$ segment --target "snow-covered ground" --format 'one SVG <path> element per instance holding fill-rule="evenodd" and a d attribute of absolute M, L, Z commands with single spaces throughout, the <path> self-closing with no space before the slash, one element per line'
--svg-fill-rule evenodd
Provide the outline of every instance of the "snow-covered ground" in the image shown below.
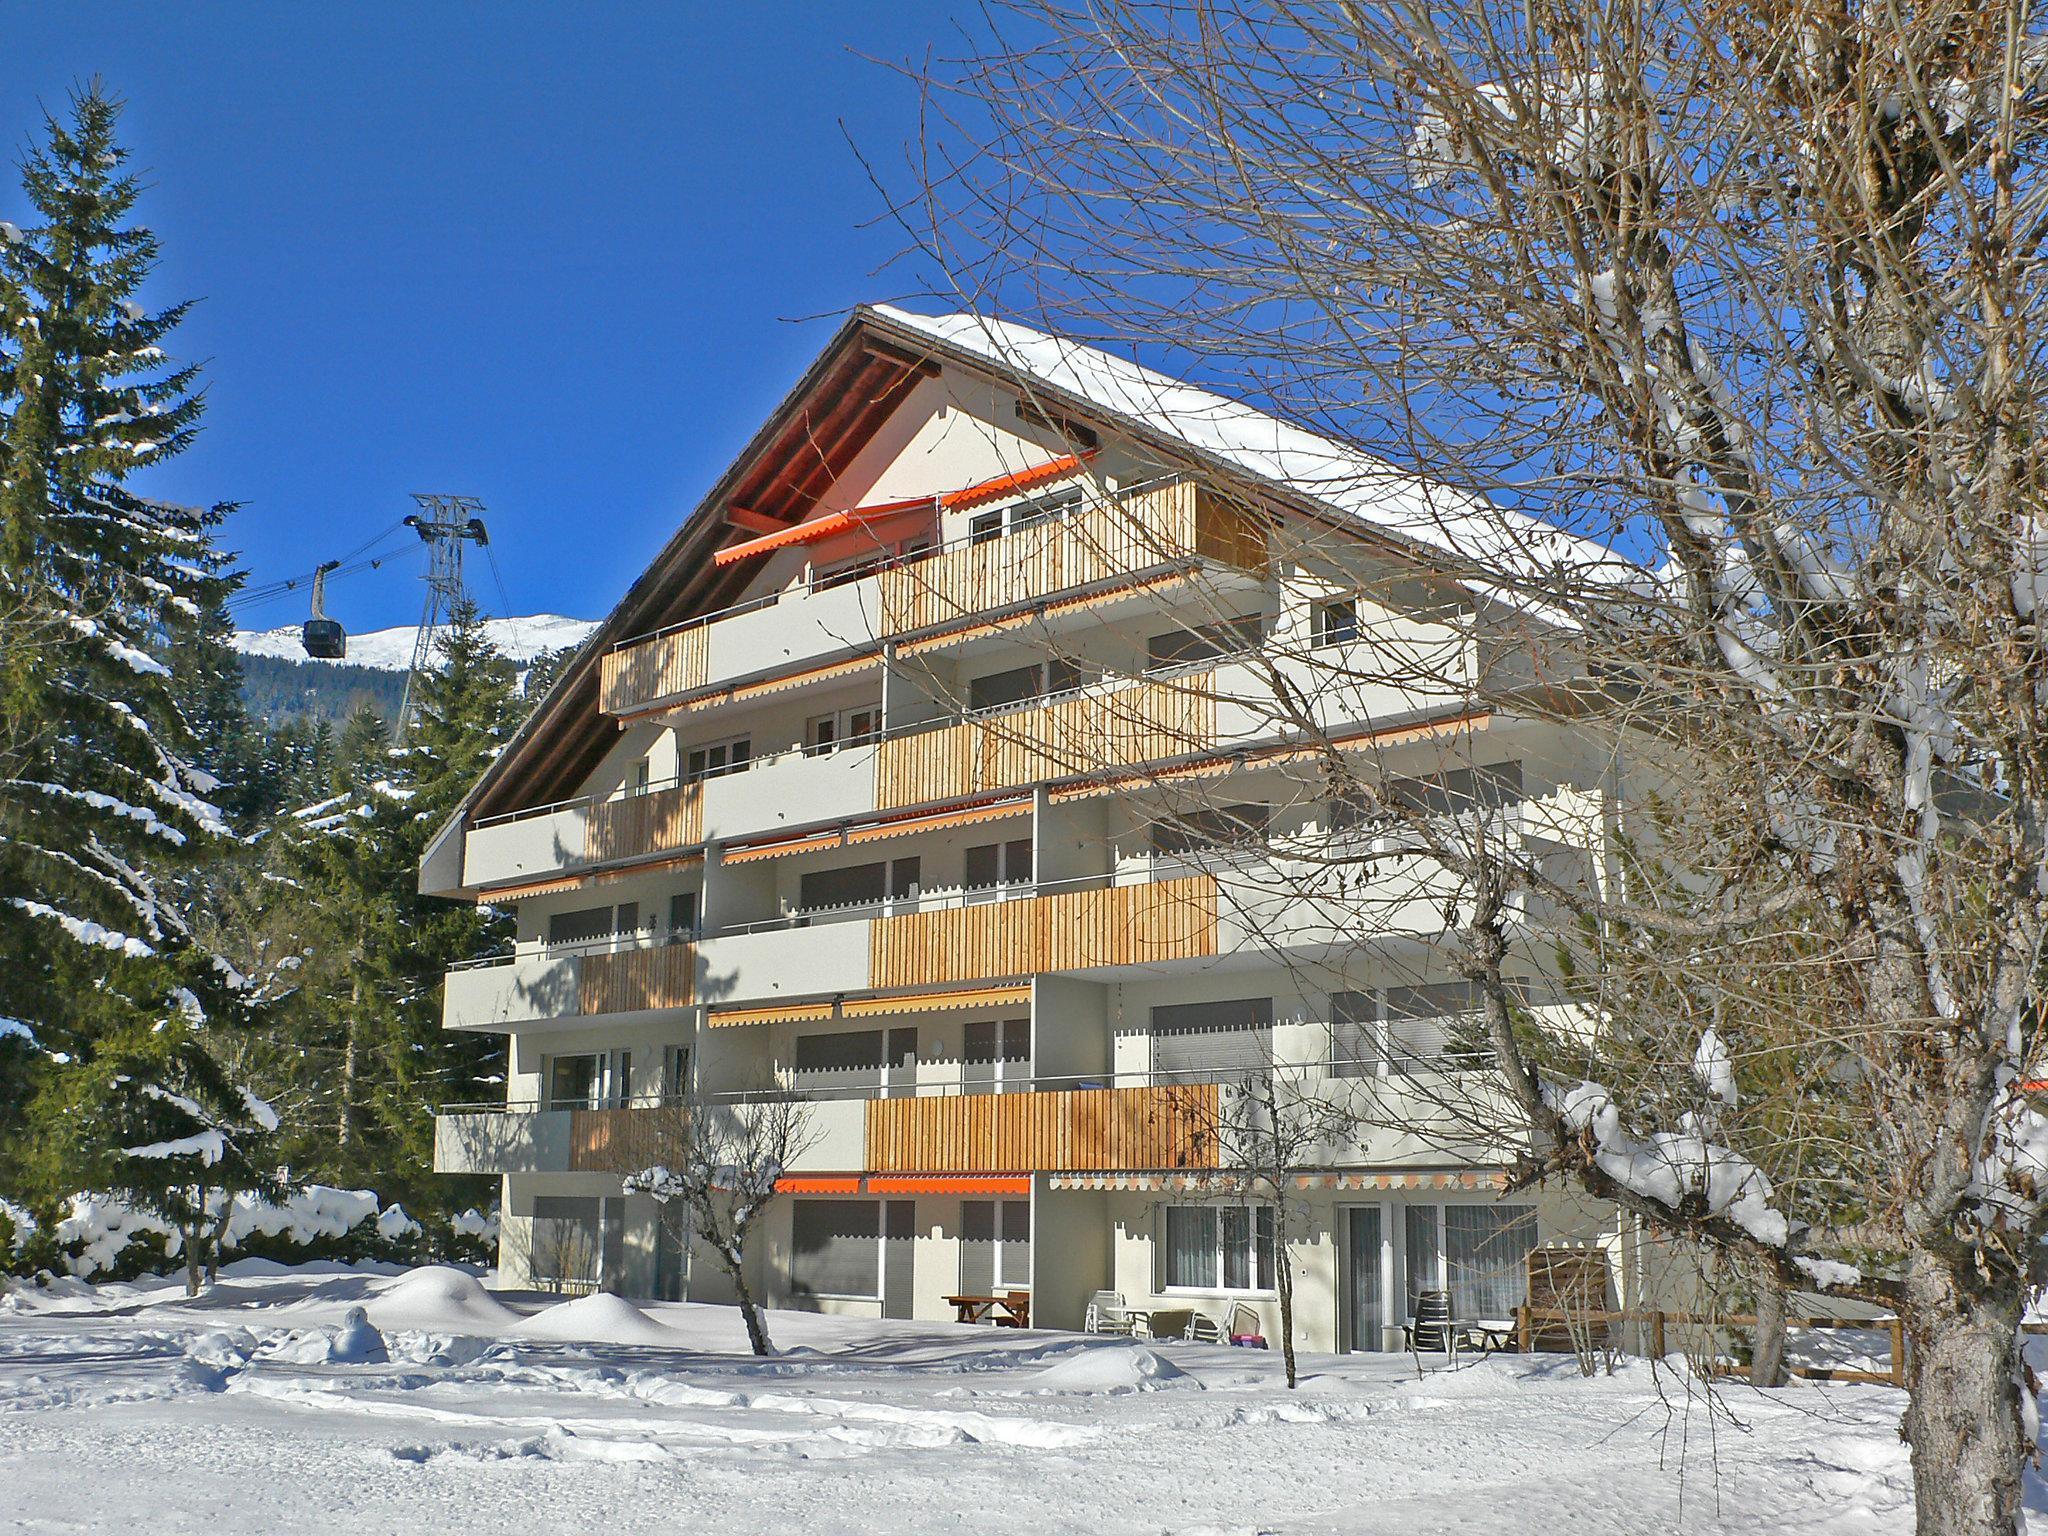
<path fill-rule="evenodd" d="M 1307 1357 L 1301 1390 L 1285 1391 L 1276 1354 L 990 1329 L 772 1314 L 778 1358 L 753 1360 L 732 1309 L 492 1293 L 452 1268 L 394 1272 L 243 1261 L 215 1289 L 189 1302 L 175 1283 L 60 1287 L 0 1295 L 0 1524 L 10 1529 L 187 1532 L 716 1531 L 721 1536 L 774 1532 L 1394 1533 L 1903 1532 L 1911 1528 L 1909 1469 L 1896 1429 L 1903 1398 L 1885 1387 L 1723 1388 L 1715 1409 L 1677 1372 L 1632 1362 L 1614 1376 L 1584 1380 L 1565 1357 L 1501 1358 L 1417 1370 L 1409 1357 Z M 343 1327 L 357 1306 L 376 1330 Z"/>
<path fill-rule="evenodd" d="M 545 652 L 579 644 L 597 627 L 597 622 L 551 614 L 484 620 L 484 628 L 498 651 L 515 662 L 524 663 Z M 409 668 L 418 633 L 417 625 L 348 634 L 345 663 L 383 670 L 403 671 Z M 307 663 L 299 625 L 295 624 L 265 631 L 237 631 L 233 644 L 239 652 Z"/>

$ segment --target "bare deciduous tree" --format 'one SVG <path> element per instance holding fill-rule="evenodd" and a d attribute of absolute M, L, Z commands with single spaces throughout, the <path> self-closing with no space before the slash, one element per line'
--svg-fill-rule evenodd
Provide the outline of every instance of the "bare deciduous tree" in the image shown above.
<path fill-rule="evenodd" d="M 1899 1309 L 1910 1337 L 1908 1436 L 1923 1533 L 2011 1531 L 2024 1452 L 2015 1325 L 2042 1279 L 2048 1128 L 2022 1086 L 2041 1076 L 2040 960 L 2048 913 L 2048 667 L 2037 608 L 2048 579 L 2042 420 L 2048 44 L 2016 0 L 1483 3 L 1112 3 L 1022 6 L 1011 37 L 937 84 L 933 109 L 966 152 L 924 166 L 929 253 L 983 307 L 1027 309 L 1068 335 L 1147 347 L 1369 453 L 1294 472 L 1308 493 L 1368 526 L 1387 558 L 1462 589 L 1475 697 L 1599 738 L 1630 786 L 1631 834 L 1603 879 L 1585 882 L 1474 814 L 1424 814 L 1385 795 L 1369 762 L 1324 741 L 1331 779 L 1354 781 L 1373 828 L 1401 827 L 1451 879 L 1444 944 L 1475 989 L 1494 1085 L 1450 1108 L 1524 1139 L 1520 1179 L 1565 1179 L 1790 1287 L 1822 1287 Z M 1596 1031 L 1534 1030 L 1512 983 L 1538 907 L 1554 909 L 1561 969 Z M 1716 1118 L 1708 1036 L 1777 1086 Z M 1369 842 L 1351 867 L 1305 852 L 1297 861 L 1333 900 L 1390 859 Z M 1374 461 L 1415 471 L 1440 489 L 1375 477 Z"/>
<path fill-rule="evenodd" d="M 772 1354 L 772 1345 L 746 1273 L 746 1256 L 754 1228 L 776 1199 L 778 1179 L 813 1142 L 809 1105 L 789 1094 L 769 1093 L 736 1102 L 684 1101 L 645 1111 L 654 1121 L 649 1133 L 663 1160 L 624 1179 L 626 1191 L 646 1193 L 661 1203 L 681 1202 L 690 1229 L 710 1250 L 733 1285 L 754 1355 Z"/>

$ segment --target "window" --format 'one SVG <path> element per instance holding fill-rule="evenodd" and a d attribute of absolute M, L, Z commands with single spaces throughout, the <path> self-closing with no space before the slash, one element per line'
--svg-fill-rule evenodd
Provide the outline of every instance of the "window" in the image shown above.
<path fill-rule="evenodd" d="M 914 1077 L 917 1054 L 917 1030 L 911 1027 L 803 1035 L 796 1040 L 793 1086 L 801 1090 L 874 1087 L 906 1075 Z"/>
<path fill-rule="evenodd" d="M 661 1091 L 665 1100 L 672 1102 L 685 1098 L 690 1090 L 690 1049 L 686 1046 L 671 1045 L 664 1048 L 661 1085 Z"/>
<path fill-rule="evenodd" d="M 1463 979 L 1366 991 L 1334 991 L 1331 998 L 1332 1074 L 1340 1077 L 1373 1076 L 1380 1072 L 1409 1073 L 1484 1064 L 1490 1053 L 1480 1016 L 1482 1000 L 1475 983 Z M 1526 995 L 1526 984 L 1511 981 L 1509 990 L 1519 997 Z"/>
<path fill-rule="evenodd" d="M 799 910 L 807 912 L 843 907 L 878 904 L 887 899 L 910 900 L 917 898 L 921 887 L 921 858 L 909 857 L 826 870 L 807 871 L 801 877 L 799 887 Z"/>
<path fill-rule="evenodd" d="M 1274 1287 L 1275 1249 L 1273 1211 L 1270 1206 L 1208 1206 L 1174 1205 L 1165 1207 L 1163 1270 L 1164 1285 L 1170 1289 L 1269 1291 Z"/>
<path fill-rule="evenodd" d="M 969 681 L 969 709 L 977 712 L 1022 702 L 1038 697 L 1042 691 L 1042 668 L 1038 663 L 986 675 Z"/>
<path fill-rule="evenodd" d="M 963 885 L 970 890 L 1009 884 L 1029 884 L 1033 877 L 1033 843 L 1030 837 L 1006 842 L 970 847 L 964 853 Z"/>
<path fill-rule="evenodd" d="M 1356 600 L 1347 598 L 1317 604 L 1313 610 L 1312 623 L 1312 642 L 1317 647 L 1351 644 L 1360 637 L 1360 629 Z"/>
<path fill-rule="evenodd" d="M 1028 1018 L 969 1022 L 965 1027 L 962 1078 L 970 1091 L 983 1091 L 999 1085 L 1025 1085 L 1029 1080 L 1030 1024 Z"/>
<path fill-rule="evenodd" d="M 880 1294 L 881 1239 L 880 1201 L 796 1200 L 792 1204 L 791 1287 L 800 1295 L 875 1298 Z"/>
<path fill-rule="evenodd" d="M 551 914 L 548 920 L 547 944 L 552 945 L 575 944 L 634 934 L 640 930 L 639 903 L 625 902 L 615 906 L 601 906 Z"/>
<path fill-rule="evenodd" d="M 1264 997 L 1155 1007 L 1151 1010 L 1152 1071 L 1164 1075 L 1196 1075 L 1262 1069 L 1272 1064 L 1273 999 Z"/>
<path fill-rule="evenodd" d="M 1082 491 L 1078 488 L 1073 488 L 1004 507 L 994 508 L 975 514 L 969 524 L 970 542 L 979 543 L 998 537 L 1005 532 L 1015 533 L 1078 510 L 1082 504 Z"/>
<path fill-rule="evenodd" d="M 634 792 L 642 794 L 647 793 L 651 780 L 651 764 L 649 759 L 643 757 L 635 763 L 632 777 Z"/>
<path fill-rule="evenodd" d="M 623 1208 L 609 1214 L 598 1197 L 538 1196 L 534 1198 L 529 1251 L 529 1270 L 535 1282 L 555 1288 L 596 1286 L 602 1278 L 616 1274 L 623 1244 L 614 1242 L 614 1232 L 623 1239 Z"/>
<path fill-rule="evenodd" d="M 1520 762 L 1509 762 L 1478 768 L 1452 768 L 1433 775 L 1391 780 L 1383 791 L 1396 803 L 1411 810 L 1431 815 L 1460 813 L 1476 809 L 1491 812 L 1520 802 L 1523 798 Z"/>
<path fill-rule="evenodd" d="M 1179 854 L 1233 847 L 1263 841 L 1270 825 L 1271 807 L 1262 804 L 1240 803 L 1220 807 L 1166 811 L 1151 825 L 1150 834 L 1154 853 Z"/>
<path fill-rule="evenodd" d="M 668 916 L 668 934 L 671 942 L 680 942 L 695 938 L 699 931 L 699 894 L 693 891 L 675 893 L 670 898 Z"/>
<path fill-rule="evenodd" d="M 553 1109 L 591 1107 L 599 1103 L 602 1059 L 600 1055 L 593 1053 L 552 1057 L 548 1060 L 546 1077 L 548 1106 Z"/>
<path fill-rule="evenodd" d="M 711 743 L 689 749 L 685 759 L 685 781 L 693 782 L 747 769 L 751 759 L 751 736 L 739 736 L 723 741 Z"/>
<path fill-rule="evenodd" d="M 963 1293 L 974 1295 L 1030 1286 L 1030 1206 L 1028 1201 L 969 1201 L 962 1201 L 960 1279 Z"/>
<path fill-rule="evenodd" d="M 1254 647 L 1263 635 L 1263 620 L 1258 614 L 1177 629 L 1148 637 L 1148 665 L 1155 667 L 1195 662 L 1237 653 Z"/>
<path fill-rule="evenodd" d="M 1087 686 L 1101 675 L 1100 671 L 1066 658 L 1054 658 L 1044 662 L 1008 669 L 970 680 L 968 687 L 968 706 L 970 714 L 993 710 L 1074 692 Z"/>
<path fill-rule="evenodd" d="M 879 706 L 864 706 L 814 717 L 806 725 L 805 751 L 810 755 L 821 755 L 845 746 L 859 745 L 877 740 L 881 734 Z"/>
<path fill-rule="evenodd" d="M 1409 1306 L 1412 1312 L 1415 1294 L 1423 1290 L 1448 1290 L 1453 1317 L 1496 1320 L 1509 1318 L 1526 1298 L 1526 1259 L 1537 1244 L 1537 1224 L 1534 1206 L 1501 1204 L 1408 1205 L 1405 1218 Z"/>

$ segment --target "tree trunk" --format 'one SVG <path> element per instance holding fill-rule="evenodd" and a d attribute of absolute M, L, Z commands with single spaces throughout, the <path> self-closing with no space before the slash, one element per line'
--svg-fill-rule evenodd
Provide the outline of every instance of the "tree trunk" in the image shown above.
<path fill-rule="evenodd" d="M 1927 1253 L 1909 1254 L 1904 1278 L 1905 1300 L 1899 1308 L 1908 1339 L 1907 1377 L 1910 1395 L 1902 1432 L 1909 1443 L 1915 1481 L 1918 1536 L 2010 1536 L 2016 1528 L 2022 1488 L 2022 1458 L 2034 1449 L 2024 1442 L 2015 1376 L 2018 1363 L 2017 1328 L 2024 1305 L 2020 1286 L 2009 1279 L 1988 1284 L 1972 1272 L 1957 1273 Z"/>
<path fill-rule="evenodd" d="M 199 1218 L 189 1224 L 184 1233 L 184 1243 L 186 1262 L 186 1280 L 188 1296 L 197 1296 L 201 1288 L 201 1244 L 199 1240 L 202 1222 Z"/>
<path fill-rule="evenodd" d="M 350 1012 L 344 1026 L 345 1032 L 341 1079 L 338 1095 L 336 1136 L 338 1147 L 347 1148 L 351 1144 L 355 1090 L 358 1073 L 358 1045 L 359 1023 L 363 1005 L 364 987 L 359 974 L 351 986 Z M 360 967 L 362 959 L 359 953 L 355 958 L 355 964 Z"/>
<path fill-rule="evenodd" d="M 1788 1379 L 1785 1363 L 1786 1331 L 1786 1293 L 1782 1280 L 1774 1274 L 1760 1272 L 1755 1283 L 1757 1320 L 1754 1332 L 1754 1345 L 1750 1376 L 1751 1384 L 1758 1387 L 1777 1388 L 1785 1385 Z"/>
<path fill-rule="evenodd" d="M 741 1264 L 728 1262 L 725 1267 L 733 1282 L 747 1331 L 753 1355 L 764 1357 L 771 1355 L 773 1351 L 756 1303 L 744 1278 Z"/>
<path fill-rule="evenodd" d="M 224 1189 L 221 1214 L 212 1231 L 206 1258 L 205 1278 L 209 1285 L 217 1281 L 222 1251 L 234 1208 L 235 1196 L 233 1191 Z"/>
<path fill-rule="evenodd" d="M 1276 1201 L 1275 1240 L 1275 1273 L 1277 1284 L 1281 1340 L 1286 1385 L 1291 1390 L 1297 1387 L 1297 1370 L 1293 1308 L 1293 1279 L 1287 1245 L 1285 1224 L 1278 1217 L 1279 1205 Z"/>

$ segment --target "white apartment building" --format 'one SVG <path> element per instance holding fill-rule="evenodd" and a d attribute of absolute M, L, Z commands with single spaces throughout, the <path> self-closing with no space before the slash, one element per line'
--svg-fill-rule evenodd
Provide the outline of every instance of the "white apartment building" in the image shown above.
<path fill-rule="evenodd" d="M 1512 707 L 1513 657 L 1486 654 L 1458 590 L 1432 577 L 1411 483 L 1260 412 L 1012 324 L 866 308 L 854 314 L 611 615 L 427 853 L 422 890 L 516 910 L 517 945 L 448 975 L 445 1026 L 511 1037 L 506 1102 L 449 1108 L 437 1124 L 437 1169 L 503 1176 L 502 1271 L 508 1280 L 720 1301 L 724 1278 L 648 1197 L 621 1192 L 665 1106 L 794 1093 L 808 1101 L 809 1139 L 756 1243 L 754 1290 L 771 1305 L 890 1317 L 952 1318 L 948 1295 L 1028 1290 L 1036 1326 L 1079 1327 L 1092 1294 L 1114 1290 L 1133 1306 L 1257 1313 L 1273 1336 L 1276 1265 L 1293 1266 L 1300 1342 L 1318 1350 L 1395 1347 L 1414 1292 L 1447 1288 L 1461 1314 L 1504 1318 L 1522 1298 L 1524 1253 L 1540 1243 L 1604 1247 L 1619 1303 L 1633 1303 L 1635 1244 L 1614 1211 L 1554 1195 L 1501 1197 L 1511 1148 L 1481 1144 L 1444 1114 L 1445 1084 L 1484 1077 L 1457 1048 L 1464 995 L 1439 942 L 1456 887 L 1424 858 L 1375 864 L 1371 891 L 1311 902 L 1233 849 L 1233 829 L 1256 828 L 1258 848 L 1344 837 L 1344 813 L 1304 763 L 1302 722 L 1270 704 L 1277 675 L 1305 698 L 1316 736 L 1423 794 L 1474 795 L 1538 852 L 1602 879 L 1618 800 L 1598 746 Z M 1370 1095 L 1372 1113 L 1293 1184 L 1284 1245 L 1268 1205 L 1234 1197 L 1218 1125 L 1245 1070 L 1263 1061 L 1321 1092 Z"/>

